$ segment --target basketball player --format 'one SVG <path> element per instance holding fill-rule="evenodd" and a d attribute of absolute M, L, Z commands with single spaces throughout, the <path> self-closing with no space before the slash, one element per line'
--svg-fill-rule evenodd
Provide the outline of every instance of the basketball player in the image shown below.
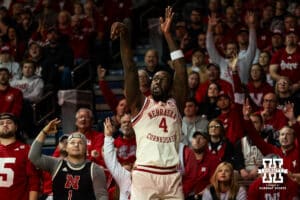
<path fill-rule="evenodd" d="M 180 140 L 181 130 L 181 118 L 180 114 L 183 110 L 183 106 L 187 95 L 187 77 L 182 50 L 177 49 L 174 41 L 171 35 L 170 30 L 173 14 L 171 7 L 167 7 L 165 13 L 165 19 L 161 18 L 160 23 L 161 30 L 168 44 L 171 53 L 171 57 L 175 71 L 173 81 L 170 74 L 165 71 L 157 71 L 153 77 L 151 85 L 151 96 L 146 97 L 139 91 L 139 82 L 137 69 L 133 60 L 127 28 L 124 24 L 117 22 L 112 25 L 111 34 L 112 39 L 120 38 L 121 56 L 124 68 L 125 76 L 125 93 L 129 107 L 133 117 L 133 125 L 136 135 L 137 147 L 135 167 L 132 173 L 132 178 L 131 199 L 135 200 L 160 199 L 184 199 L 182 191 L 181 178 L 177 168 L 179 162 L 178 151 L 178 145 Z"/>
<path fill-rule="evenodd" d="M 43 143 L 48 134 L 52 134 L 57 132 L 56 126 L 61 122 L 55 118 L 44 127 L 35 140 L 32 145 L 31 151 L 29 153 L 29 158 L 35 166 L 52 174 L 52 178 L 53 184 L 52 183 L 53 197 L 55 199 L 63 199 L 74 200 L 78 199 L 93 200 L 108 200 L 107 194 L 105 177 L 103 169 L 95 163 L 88 161 L 86 157 L 87 145 L 87 139 L 82 133 L 78 132 L 73 133 L 68 137 L 66 149 L 67 155 L 65 158 L 56 158 L 44 155 L 41 154 Z"/>
<path fill-rule="evenodd" d="M 0 200 L 38 200 L 38 192 L 40 187 L 38 174 L 35 168 L 28 158 L 29 146 L 18 139 L 18 125 L 16 117 L 11 114 L 5 113 L 1 113 L 0 116 Z"/>

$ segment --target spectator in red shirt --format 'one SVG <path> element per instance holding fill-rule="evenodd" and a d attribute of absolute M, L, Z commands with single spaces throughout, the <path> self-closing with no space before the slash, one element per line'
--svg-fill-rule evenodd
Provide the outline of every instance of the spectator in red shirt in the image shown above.
<path fill-rule="evenodd" d="M 205 132 L 195 131 L 197 132 L 194 132 L 191 145 L 192 145 L 192 149 L 195 155 L 197 163 L 197 168 L 196 183 L 194 187 L 194 191 L 195 199 L 202 199 L 199 197 L 201 197 L 203 193 L 205 188 L 210 184 L 210 179 L 214 172 L 213 170 L 212 163 L 214 162 L 211 157 L 207 147 L 209 139 L 209 135 Z"/>
<path fill-rule="evenodd" d="M 263 97 L 263 101 L 262 103 L 263 109 L 259 112 L 263 118 L 265 126 L 266 127 L 267 126 L 275 130 L 276 131 L 280 130 L 283 126 L 287 125 L 288 120 L 286 118 L 281 110 L 277 109 L 278 103 L 278 101 L 275 93 L 268 93 Z M 274 135 L 274 137 L 276 140 L 278 136 Z"/>
<path fill-rule="evenodd" d="M 295 29 L 291 29 L 286 33 L 285 40 L 286 47 L 276 52 L 272 57 L 270 68 L 270 74 L 272 78 L 274 81 L 278 81 L 280 77 L 285 76 L 289 78 L 291 80 L 292 84 L 292 91 L 295 92 L 299 91 L 300 87 L 300 65 L 299 67 L 300 59 L 300 50 L 298 46 L 298 36 L 295 31 Z"/>
<path fill-rule="evenodd" d="M 187 146 L 182 143 L 180 143 L 179 146 L 179 153 L 180 165 L 179 170 L 182 176 L 182 185 L 184 196 L 188 199 L 187 197 L 193 194 L 194 194 L 194 188 L 197 180 L 196 179 L 198 167 L 196 164 L 197 163 L 196 160 L 195 156 L 192 150 Z"/>
<path fill-rule="evenodd" d="M 250 71 L 249 81 L 247 85 L 246 84 L 247 92 L 257 108 L 255 108 L 256 110 L 261 107 L 261 105 L 262 99 L 264 95 L 270 92 L 273 92 L 273 88 L 266 82 L 266 78 L 263 67 L 261 65 L 257 64 L 253 64 L 250 68 L 249 73 Z M 244 95 L 245 91 L 242 84 L 239 76 L 237 70 L 237 66 L 236 65 L 232 66 L 231 65 L 234 85 L 235 98 L 235 102 L 242 104 L 244 103 Z M 240 94 L 242 95 L 237 95 Z"/>
<path fill-rule="evenodd" d="M 19 137 L 20 137 L 18 127 L 17 118 L 10 114 L 6 113 L 2 113 L 0 116 L 0 149 L 1 169 L 2 179 L 1 177 L 0 193 L 1 199 L 8 200 L 38 200 L 38 192 L 40 188 L 39 184 L 39 180 L 38 173 L 33 165 L 28 158 L 28 154 L 30 147 L 29 145 L 22 142 Z"/>
<path fill-rule="evenodd" d="M 20 116 L 22 110 L 23 98 L 22 92 L 19 89 L 11 87 L 9 84 L 9 76 L 10 78 L 9 72 L 7 68 L 0 68 L 0 113 L 7 112 L 7 113 L 11 113 L 18 117 Z"/>
<path fill-rule="evenodd" d="M 209 122 L 208 126 L 209 140 L 208 147 L 208 151 L 210 155 L 215 162 L 212 163 L 212 170 L 214 171 L 218 164 L 225 161 L 230 163 L 235 166 L 235 158 L 233 154 L 234 150 L 234 148 L 233 144 L 229 141 L 225 135 L 225 129 L 223 125 L 221 120 L 217 119 L 214 119 Z"/>
<path fill-rule="evenodd" d="M 203 102 L 206 95 L 207 90 L 209 85 L 213 82 L 218 84 L 219 86 L 220 84 L 221 90 L 222 90 L 227 93 L 233 98 L 233 96 L 234 98 L 232 85 L 228 82 L 220 78 L 220 67 L 216 64 L 211 63 L 207 65 L 208 80 L 202 84 L 199 85 L 199 87 L 196 92 L 195 97 L 196 101 L 199 103 Z"/>
<path fill-rule="evenodd" d="M 233 106 L 232 105 L 232 101 L 230 96 L 226 93 L 222 91 L 221 91 L 217 99 L 217 105 L 221 112 L 221 114 L 217 118 L 221 120 L 224 127 L 225 132 L 224 133 L 226 137 L 233 144 L 235 144 L 239 139 L 243 137 L 243 129 L 242 124 L 240 119 L 240 115 L 237 109 Z"/>
<path fill-rule="evenodd" d="M 121 134 L 119 137 L 115 139 L 114 144 L 117 150 L 116 152 L 117 154 L 117 158 L 121 165 L 130 165 L 132 166 L 136 159 L 136 140 L 134 131 L 132 127 L 131 119 L 131 115 L 129 114 L 124 114 L 121 118 L 121 123 L 120 130 Z"/>
<path fill-rule="evenodd" d="M 106 69 L 99 65 L 97 69 L 98 78 L 99 82 L 99 87 L 103 94 L 103 96 L 106 102 L 114 113 L 114 114 L 111 118 L 113 124 L 114 130 L 115 133 L 120 127 L 121 122 L 120 119 L 124 114 L 127 110 L 127 102 L 125 98 L 123 97 L 119 99 L 117 97 L 112 91 L 109 87 L 107 81 L 103 78 L 105 77 Z M 116 137 L 116 135 L 113 136 Z"/>

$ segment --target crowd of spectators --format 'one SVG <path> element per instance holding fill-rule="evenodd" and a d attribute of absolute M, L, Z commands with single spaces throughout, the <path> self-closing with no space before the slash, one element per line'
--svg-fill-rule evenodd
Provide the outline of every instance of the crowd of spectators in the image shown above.
<path fill-rule="evenodd" d="M 183 53 L 187 66 L 189 93 L 184 105 L 178 105 L 184 109 L 181 145 L 179 152 L 185 199 L 270 199 L 290 199 L 299 198 L 298 187 L 300 168 L 299 141 L 300 121 L 300 5 L 297 1 L 275 0 L 243 0 L 221 1 L 217 0 L 191 1 L 173 1 L 176 13 L 173 17 L 172 30 L 173 37 Z M 123 21 L 129 26 L 131 1 L 78 1 L 65 0 L 61 1 L 39 0 L 34 3 L 30 1 L 13 1 L 7 7 L 4 0 L 0 9 L 0 113 L 10 113 L 29 124 L 28 120 L 22 112 L 28 113 L 28 104 L 38 101 L 44 92 L 72 88 L 72 69 L 85 60 L 90 60 L 97 69 L 100 88 L 114 115 L 104 120 L 105 134 L 92 130 L 93 118 L 92 111 L 84 108 L 79 110 L 76 115 L 77 131 L 85 135 L 87 155 L 82 160 L 87 159 L 100 165 L 104 168 L 110 200 L 120 195 L 121 199 L 129 199 L 131 180 L 126 180 L 124 185 L 124 179 L 130 179 L 130 172 L 134 166 L 136 146 L 135 136 L 125 98 L 117 99 L 105 80 L 106 70 L 101 65 L 108 65 L 110 57 L 109 38 L 111 24 L 116 21 Z M 155 73 L 163 70 L 174 75 L 172 62 L 167 48 L 163 48 L 163 55 L 159 55 L 158 49 L 146 49 L 144 60 L 146 66 L 139 66 L 139 80 L 141 93 L 150 96 L 150 84 Z M 283 168 L 289 171 L 289 175 L 283 175 L 288 190 L 257 190 L 269 186 L 262 182 L 257 170 L 262 166 L 263 158 L 270 154 L 277 154 L 270 157 L 283 159 Z M 10 115 L 5 115 L 2 120 L 12 120 L 17 125 L 15 118 Z M 131 34 L 135 35 L 135 27 L 130 26 Z M 44 142 L 45 136 L 42 132 L 38 135 Z M 54 156 L 59 157 L 58 148 Z M 100 154 L 104 145 L 104 155 Z M 289 188 L 294 191 L 287 194 Z M 196 171 L 191 166 L 197 166 Z M 32 130 L 28 127 L 29 135 Z"/>

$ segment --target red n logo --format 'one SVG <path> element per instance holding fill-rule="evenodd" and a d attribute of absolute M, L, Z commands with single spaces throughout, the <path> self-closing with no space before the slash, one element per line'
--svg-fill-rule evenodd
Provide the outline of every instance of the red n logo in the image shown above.
<path fill-rule="evenodd" d="M 73 177 L 72 175 L 68 174 L 66 176 L 66 180 L 65 185 L 64 187 L 68 189 L 70 188 L 78 190 L 79 186 L 79 184 L 80 176 L 77 175 Z"/>

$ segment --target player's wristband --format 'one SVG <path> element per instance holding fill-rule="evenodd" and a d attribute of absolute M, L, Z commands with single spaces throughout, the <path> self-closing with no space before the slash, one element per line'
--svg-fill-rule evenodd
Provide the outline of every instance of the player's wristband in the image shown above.
<path fill-rule="evenodd" d="M 46 136 L 48 136 L 48 135 L 44 130 L 40 131 Z"/>
<path fill-rule="evenodd" d="M 172 52 L 171 51 L 170 56 L 172 61 L 175 60 L 179 59 L 184 57 L 182 50 L 176 50 Z"/>

